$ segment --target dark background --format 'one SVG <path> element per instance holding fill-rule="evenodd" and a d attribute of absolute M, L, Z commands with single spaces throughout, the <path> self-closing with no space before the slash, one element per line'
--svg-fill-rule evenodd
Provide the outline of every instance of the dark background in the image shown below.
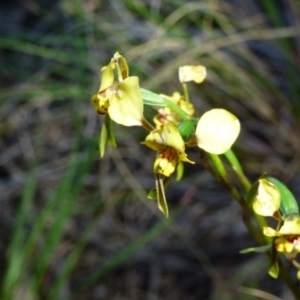
<path fill-rule="evenodd" d="M 131 75 L 139 76 L 141 87 L 160 93 L 168 94 L 181 89 L 177 75 L 178 66 L 188 64 L 202 64 L 208 68 L 208 77 L 202 85 L 189 84 L 191 96 L 198 116 L 214 106 L 231 110 L 241 120 L 242 132 L 234 148 L 250 179 L 254 180 L 264 171 L 284 181 L 299 197 L 300 134 L 299 127 L 300 108 L 299 87 L 299 1 L 184 1 L 180 0 L 156 1 L 69 1 L 0 1 L 0 161 L 0 277 L 2 284 L 2 299 L 144 299 L 148 300 L 231 299 L 278 299 L 264 297 L 262 290 L 283 299 L 289 299 L 289 292 L 283 282 L 268 277 L 268 258 L 259 254 L 240 255 L 239 250 L 258 245 L 243 226 L 241 210 L 235 202 L 201 165 L 199 155 L 194 149 L 188 149 L 188 156 L 198 164 L 186 166 L 185 176 L 181 182 L 173 181 L 166 192 L 171 216 L 167 223 L 153 201 L 147 199 L 147 192 L 155 186 L 152 170 L 155 153 L 140 144 L 147 134 L 141 129 L 115 126 L 118 148 L 108 148 L 103 159 L 99 160 L 98 139 L 103 118 L 95 113 L 89 98 L 99 90 L 99 68 L 106 65 L 117 50 L 127 59 Z M 150 118 L 155 112 L 146 107 L 146 115 Z M 295 270 L 291 269 L 291 274 L 295 279 Z"/>

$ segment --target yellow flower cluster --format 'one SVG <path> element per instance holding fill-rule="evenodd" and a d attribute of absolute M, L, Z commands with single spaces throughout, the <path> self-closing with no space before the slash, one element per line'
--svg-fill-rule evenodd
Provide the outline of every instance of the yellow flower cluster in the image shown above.
<path fill-rule="evenodd" d="M 172 175 L 180 162 L 186 162 L 194 164 L 187 156 L 185 149 L 186 145 L 193 146 L 197 145 L 202 149 L 213 154 L 221 154 L 229 150 L 239 135 L 240 129 L 240 124 L 237 118 L 225 109 L 213 109 L 203 114 L 198 121 L 193 133 L 192 142 L 185 143 L 177 126 L 179 126 L 185 119 L 170 108 L 166 106 L 158 109 L 158 114 L 154 118 L 155 128 L 143 117 L 143 102 L 139 85 L 139 79 L 135 76 L 129 76 L 129 70 L 128 65 L 124 57 L 117 52 L 114 55 L 109 64 L 101 69 L 101 77 L 100 86 L 97 94 L 93 95 L 91 101 L 95 109 L 98 113 L 107 115 L 110 119 L 119 124 L 125 126 L 142 126 L 150 131 L 142 144 L 157 152 L 153 168 L 154 173 L 168 177 Z M 179 68 L 179 78 L 184 90 L 184 97 L 178 92 L 174 92 L 172 96 L 160 95 L 181 109 L 186 115 L 186 120 L 192 119 L 195 111 L 193 106 L 189 101 L 186 82 L 193 81 L 200 84 L 206 78 L 206 68 L 203 66 L 184 66 Z"/>

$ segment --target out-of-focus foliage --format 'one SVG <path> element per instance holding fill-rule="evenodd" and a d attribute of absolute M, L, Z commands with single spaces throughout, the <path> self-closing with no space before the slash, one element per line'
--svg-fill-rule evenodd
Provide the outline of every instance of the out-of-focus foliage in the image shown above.
<path fill-rule="evenodd" d="M 198 116 L 213 107 L 227 109 L 240 119 L 242 131 L 235 148 L 248 173 L 252 178 L 265 171 L 289 184 L 295 195 L 299 195 L 300 104 L 299 99 L 299 66 L 298 1 L 182 1 L 120 1 L 44 1 L 1 2 L 0 7 L 0 196 L 0 262 L 3 299 L 118 299 L 126 297 L 132 299 L 207 299 L 234 298 L 251 299 L 262 290 L 287 300 L 284 288 L 267 277 L 263 257 L 238 255 L 240 250 L 254 245 L 241 223 L 241 215 L 237 206 L 201 167 L 186 164 L 185 179 L 166 192 L 173 212 L 168 220 L 160 221 L 155 202 L 147 199 L 147 192 L 153 188 L 152 167 L 154 153 L 133 141 L 145 139 L 146 133 L 136 128 L 125 131 L 115 123 L 119 148 L 107 151 L 105 159 L 98 159 L 98 133 L 103 119 L 95 114 L 89 96 L 99 89 L 99 70 L 117 50 L 127 58 L 131 73 L 139 77 L 140 87 L 169 95 L 180 88 L 177 72 L 179 65 L 201 65 L 207 67 L 207 79 L 200 85 L 192 85 L 190 96 Z M 199 156 L 187 153 L 190 159 L 199 162 Z M 155 115 L 154 111 L 147 109 L 144 115 Z"/>

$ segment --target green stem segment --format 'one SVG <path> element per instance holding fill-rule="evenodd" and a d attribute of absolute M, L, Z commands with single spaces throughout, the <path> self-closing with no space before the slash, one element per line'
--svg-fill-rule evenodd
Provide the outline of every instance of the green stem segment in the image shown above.
<path fill-rule="evenodd" d="M 247 177 L 245 175 L 240 163 L 237 158 L 233 151 L 230 148 L 228 151 L 223 154 L 231 165 L 235 173 L 243 188 L 246 193 L 250 190 L 251 186 L 251 184 Z"/>
<path fill-rule="evenodd" d="M 237 177 L 242 186 L 245 193 L 249 193 L 250 189 L 251 189 L 252 185 L 246 176 L 239 161 L 234 152 L 230 149 L 228 151 L 224 153 L 225 158 L 226 157 Z M 267 226 L 266 219 L 262 216 L 255 214 L 254 215 L 254 216 L 261 229 L 265 226 Z M 266 240 L 271 243 L 271 239 L 269 237 L 265 237 L 265 241 Z"/>
<path fill-rule="evenodd" d="M 255 238 L 262 245 L 266 243 L 266 238 L 259 229 L 266 225 L 266 220 L 261 216 L 255 214 L 256 220 L 260 228 L 253 224 L 251 220 L 251 216 L 252 212 L 246 202 L 229 180 L 229 178 L 225 168 L 221 160 L 218 156 L 213 154 L 209 154 L 211 161 L 215 168 L 216 169 L 212 168 L 207 159 L 207 154 L 201 149 L 201 155 L 202 161 L 204 165 L 212 174 L 215 178 L 223 184 L 223 185 L 237 201 L 241 206 L 243 210 L 244 214 L 244 223 L 248 230 Z M 280 266 L 280 275 L 283 279 L 295 297 L 295 299 L 300 299 L 300 293 L 297 286 L 294 282 L 286 268 L 278 257 L 278 262 Z M 238 161 L 232 152 L 226 155 L 234 170 L 236 170 L 236 174 L 243 174 L 243 177 L 238 177 L 246 190 L 249 190 L 250 183 L 244 174 L 240 165 Z"/>
<path fill-rule="evenodd" d="M 150 132 L 156 129 L 155 128 L 155 127 L 144 118 L 142 120 L 142 126 L 147 130 Z"/>
<path fill-rule="evenodd" d="M 190 103 L 190 101 L 188 89 L 187 85 L 184 81 L 182 84 L 184 96 L 186 102 L 189 103 Z"/>
<path fill-rule="evenodd" d="M 251 217 L 252 213 L 245 200 L 240 193 L 234 186 L 231 182 L 228 175 L 223 163 L 218 155 L 207 153 L 201 149 L 200 151 L 203 164 L 210 172 L 228 191 L 235 200 L 239 203 L 243 210 L 244 220 L 245 225 L 250 233 L 255 237 L 259 244 L 264 245 L 266 242 L 265 238 L 261 231 L 253 222 Z M 208 155 L 214 167 L 214 169 L 210 164 L 208 160 Z"/>
<path fill-rule="evenodd" d="M 280 259 L 278 259 L 280 267 L 280 275 L 283 279 L 290 290 L 293 294 L 295 298 L 296 299 L 300 299 L 300 292 L 298 287 L 295 283 L 291 277 L 289 272 Z"/>

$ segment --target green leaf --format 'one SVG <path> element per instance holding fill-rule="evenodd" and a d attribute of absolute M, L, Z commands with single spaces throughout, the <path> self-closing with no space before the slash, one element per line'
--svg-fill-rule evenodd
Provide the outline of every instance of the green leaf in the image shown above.
<path fill-rule="evenodd" d="M 184 172 L 184 165 L 182 161 L 179 161 L 179 162 L 176 169 L 176 181 L 180 181 L 182 179 Z"/>
<path fill-rule="evenodd" d="M 271 249 L 272 245 L 270 244 L 266 245 L 257 247 L 252 247 L 245 249 L 242 250 L 238 253 L 242 254 L 245 254 L 253 252 L 259 253 L 263 253 L 267 252 Z"/>
<path fill-rule="evenodd" d="M 276 279 L 279 277 L 279 273 L 280 269 L 277 261 L 274 261 L 274 263 L 272 263 L 268 271 L 268 274 L 272 277 Z"/>
<path fill-rule="evenodd" d="M 163 181 L 160 175 L 156 173 L 156 182 L 157 200 L 158 208 L 162 211 L 167 218 L 168 218 L 169 213 L 168 212 L 168 207 L 165 195 L 164 186 Z"/>
<path fill-rule="evenodd" d="M 113 128 L 113 123 L 109 115 L 105 115 L 105 119 L 102 126 L 101 131 L 101 133 L 99 139 L 99 150 L 101 159 L 104 156 L 106 147 L 106 141 L 112 147 L 117 147 L 117 145 L 115 139 Z"/>
<path fill-rule="evenodd" d="M 184 141 L 187 141 L 191 136 L 195 134 L 195 128 L 197 124 L 198 120 L 194 119 L 190 119 L 192 120 L 186 120 L 177 125 L 177 129 L 178 129 Z"/>
<path fill-rule="evenodd" d="M 280 209 L 284 217 L 291 215 L 299 214 L 299 209 L 297 201 L 292 193 L 287 187 L 287 186 L 277 179 L 272 177 L 266 177 L 266 179 L 275 185 L 278 189 L 280 191 L 281 197 Z"/>
<path fill-rule="evenodd" d="M 232 149 L 230 149 L 223 154 L 231 165 L 244 190 L 247 194 L 249 192 L 251 188 L 251 184 L 248 179 L 245 175 L 240 163 Z"/>
<path fill-rule="evenodd" d="M 152 188 L 154 189 L 151 189 L 147 196 L 147 198 L 152 200 L 157 199 L 157 193 L 156 188 Z"/>
<path fill-rule="evenodd" d="M 161 96 L 145 89 L 142 89 L 141 87 L 141 92 L 143 101 L 145 105 L 155 106 L 162 107 L 167 107 L 169 108 L 182 118 L 184 119 L 188 119 L 191 117 L 177 105 Z"/>
<path fill-rule="evenodd" d="M 151 189 L 147 196 L 147 198 L 153 200 L 153 199 L 157 199 L 158 198 L 157 193 L 157 189 L 156 187 L 152 189 Z M 170 177 L 166 177 L 163 179 L 163 183 L 164 189 L 167 188 L 171 181 L 172 178 L 172 174 Z"/>
<path fill-rule="evenodd" d="M 102 158 L 104 156 L 105 152 L 107 137 L 107 128 L 105 122 L 104 122 L 102 126 L 101 131 L 99 138 L 99 147 L 100 157 Z"/>
<path fill-rule="evenodd" d="M 117 145 L 115 139 L 113 128 L 113 123 L 110 117 L 108 116 L 110 115 L 106 115 L 105 122 L 105 123 L 107 127 L 107 138 L 108 144 L 112 147 L 117 147 Z"/>

